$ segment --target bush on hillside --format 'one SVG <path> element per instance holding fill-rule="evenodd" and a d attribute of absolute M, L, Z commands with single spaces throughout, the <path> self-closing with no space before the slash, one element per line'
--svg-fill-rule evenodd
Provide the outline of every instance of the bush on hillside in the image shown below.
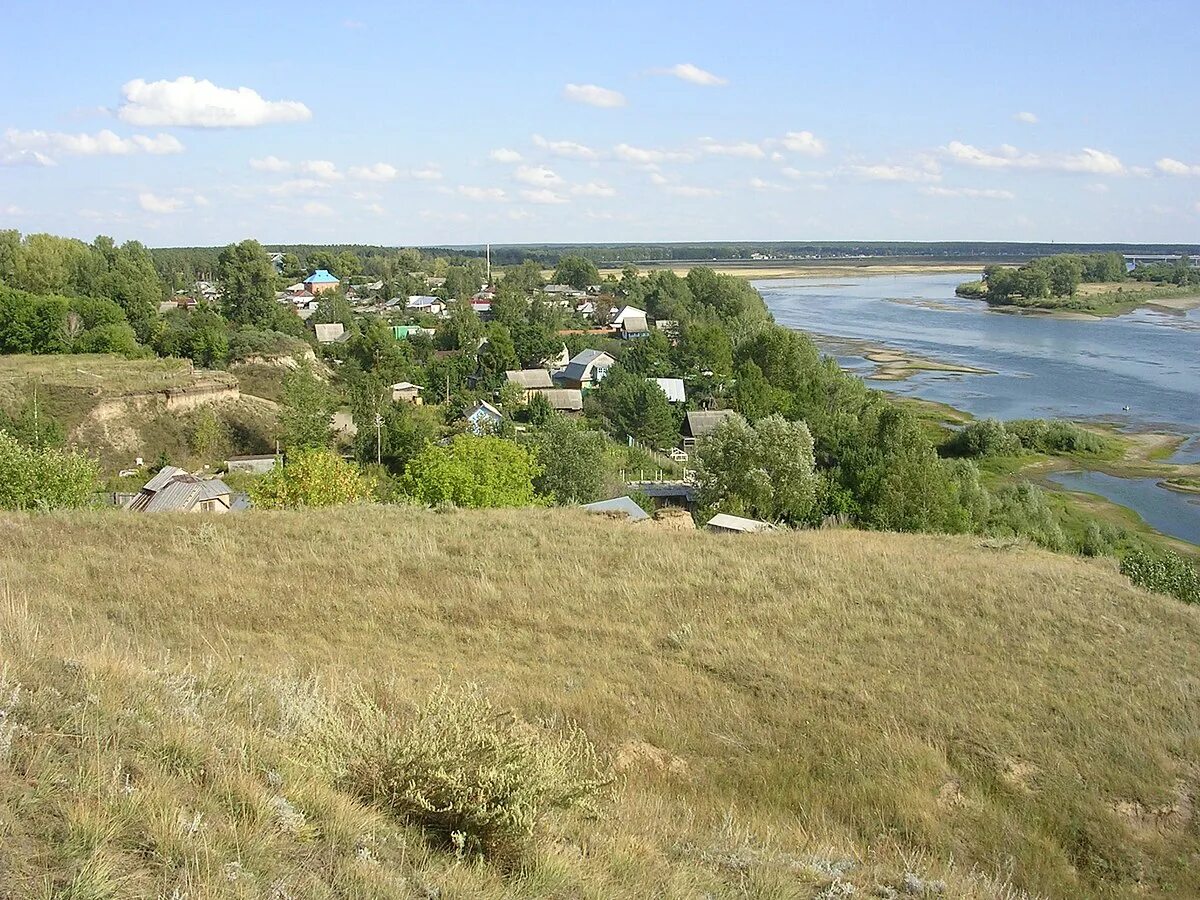
<path fill-rule="evenodd" d="M 333 451 L 325 449 L 310 449 L 289 452 L 285 465 L 279 465 L 249 488 L 250 501 L 258 509 L 281 509 L 311 507 L 324 507 L 359 502 L 371 498 L 370 486 L 356 465 L 344 461 Z"/>
<path fill-rule="evenodd" d="M 1147 550 L 1135 550 L 1122 559 L 1120 569 L 1134 584 L 1154 592 L 1172 596 L 1186 603 L 1200 603 L 1200 572 L 1193 563 L 1179 554 L 1171 551 L 1156 552 Z"/>
<path fill-rule="evenodd" d="M 988 533 L 995 535 L 1025 537 L 1043 548 L 1058 552 L 1065 550 L 1068 543 L 1055 514 L 1047 502 L 1044 491 L 1037 486 L 1028 482 L 1021 482 L 1017 484 L 1002 486 L 994 495 L 990 510 L 987 528 Z"/>
<path fill-rule="evenodd" d="M 541 466 L 526 448 L 500 437 L 460 434 L 446 447 L 431 444 L 408 462 L 403 479 L 404 490 L 414 501 L 431 506 L 451 505 L 470 508 L 528 507 L 536 502 L 534 479 L 542 474 Z"/>
<path fill-rule="evenodd" d="M 348 718 L 327 717 L 317 742 L 336 783 L 365 802 L 425 829 L 431 836 L 462 855 L 481 855 L 502 864 L 515 863 L 525 854 L 546 814 L 556 810 L 594 811 L 608 780 L 605 766 L 585 734 L 571 723 L 556 728 L 540 727 L 496 709 L 473 685 L 454 690 L 442 685 L 423 702 L 408 721 L 400 721 L 366 697 L 356 697 Z"/>
<path fill-rule="evenodd" d="M 99 469 L 97 463 L 89 457 L 69 450 L 49 449 L 38 450 L 23 444 L 7 432 L 0 430 L 0 504 L 0 509 L 15 510 L 44 510 L 81 507 L 89 503 L 99 484 Z"/>

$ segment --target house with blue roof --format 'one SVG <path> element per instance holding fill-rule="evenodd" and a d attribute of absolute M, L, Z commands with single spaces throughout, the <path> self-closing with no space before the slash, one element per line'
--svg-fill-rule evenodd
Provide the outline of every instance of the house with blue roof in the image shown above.
<path fill-rule="evenodd" d="M 339 279 L 324 269 L 318 269 L 314 273 L 304 280 L 304 284 L 313 295 L 317 295 L 329 291 L 336 290 L 340 283 Z"/>

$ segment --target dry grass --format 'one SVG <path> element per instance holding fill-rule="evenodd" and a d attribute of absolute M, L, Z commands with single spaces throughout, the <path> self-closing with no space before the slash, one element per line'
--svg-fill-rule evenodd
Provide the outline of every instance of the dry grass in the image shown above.
<path fill-rule="evenodd" d="M 96 394 L 110 395 L 141 391 L 152 391 L 191 386 L 201 380 L 231 380 L 227 374 L 194 369 L 189 359 L 159 358 L 129 360 L 119 356 L 100 354 L 80 354 L 30 355 L 14 354 L 0 356 L 0 395 L 16 391 L 23 393 L 27 384 L 36 383 L 71 388 L 84 388 Z"/>
<path fill-rule="evenodd" d="M 74 896 L 303 897 L 347 896 L 838 897 L 839 885 L 901 887 L 905 876 L 946 881 L 947 897 L 999 897 L 1016 888 L 1051 897 L 1200 896 L 1200 828 L 1190 812 L 1200 770 L 1200 610 L 1135 590 L 1108 565 L 954 539 L 834 531 L 733 538 L 635 528 L 570 511 L 456 512 L 356 507 L 313 514 L 253 513 L 216 519 L 99 514 L 0 518 L 0 709 L 24 685 L 0 727 L 17 728 L 0 771 L 0 896 L 40 897 L 80 880 Z M 293 736 L 295 720 L 317 699 L 363 687 L 381 703 L 403 710 L 443 680 L 480 683 L 493 701 L 529 718 L 571 718 L 625 770 L 607 816 L 555 820 L 535 858 L 515 874 L 459 860 L 321 779 Z M 1179 808 L 1187 814 L 1135 821 L 1122 811 Z"/>

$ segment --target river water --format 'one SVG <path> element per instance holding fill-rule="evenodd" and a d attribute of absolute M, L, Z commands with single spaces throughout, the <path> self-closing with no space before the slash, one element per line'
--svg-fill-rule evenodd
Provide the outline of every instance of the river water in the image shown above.
<path fill-rule="evenodd" d="M 844 366 L 865 376 L 871 385 L 897 393 L 938 401 L 982 417 L 1006 419 L 1034 417 L 1106 421 L 1136 430 L 1167 431 L 1188 437 L 1171 462 L 1200 462 L 1200 310 L 1180 312 L 1141 309 L 1115 318 L 1065 317 L 997 312 L 981 302 L 955 297 L 954 287 L 969 276 L 955 274 L 769 280 L 755 282 L 777 322 L 815 335 L 866 342 L 872 346 L 902 350 L 939 361 L 988 370 L 994 375 L 924 372 L 900 382 L 869 379 L 874 367 L 857 351 L 833 342 L 825 344 Z M 1183 503 L 1149 479 L 1116 479 L 1131 483 L 1115 485 L 1092 478 L 1085 488 L 1136 510 L 1160 530 L 1193 541 L 1200 528 L 1200 506 Z"/>

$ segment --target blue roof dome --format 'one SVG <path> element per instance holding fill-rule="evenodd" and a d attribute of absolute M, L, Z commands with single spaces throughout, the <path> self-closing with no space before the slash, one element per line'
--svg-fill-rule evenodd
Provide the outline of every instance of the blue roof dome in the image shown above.
<path fill-rule="evenodd" d="M 325 269 L 318 269 L 303 282 L 306 284 L 329 283 L 339 283 L 338 279 Z"/>

